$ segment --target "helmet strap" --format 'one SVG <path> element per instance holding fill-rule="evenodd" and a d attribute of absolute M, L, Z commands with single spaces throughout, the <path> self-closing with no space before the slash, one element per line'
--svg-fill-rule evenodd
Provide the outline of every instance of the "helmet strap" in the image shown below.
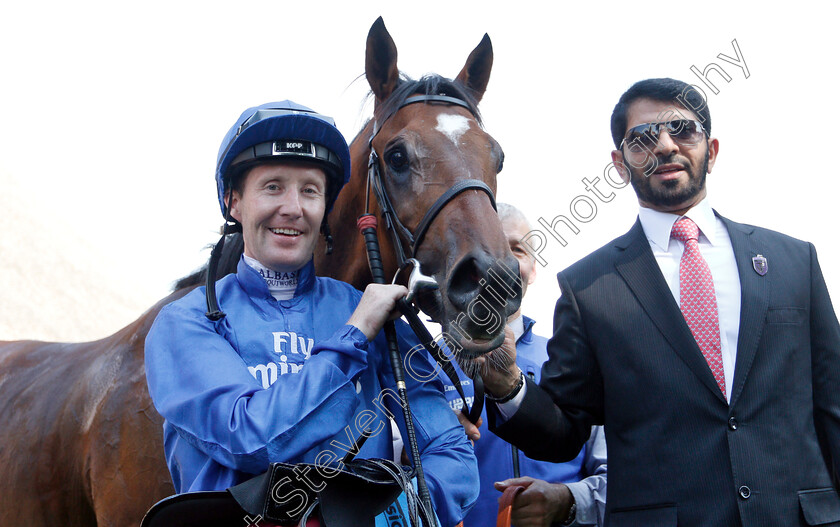
<path fill-rule="evenodd" d="M 213 248 L 208 266 L 205 286 L 205 290 L 207 309 L 205 316 L 212 321 L 218 321 L 227 315 L 219 309 L 215 291 L 215 284 L 218 265 L 223 251 L 225 239 L 228 234 L 233 234 L 242 230 L 241 225 L 231 217 L 232 195 L 232 190 L 228 197 L 228 201 L 226 209 L 225 222 L 223 228 L 222 235 L 217 243 Z"/>
<path fill-rule="evenodd" d="M 328 255 L 332 254 L 333 248 L 333 239 L 327 219 L 326 214 L 322 221 L 321 225 L 320 232 L 324 235 L 326 244 L 325 250 L 325 254 Z"/>

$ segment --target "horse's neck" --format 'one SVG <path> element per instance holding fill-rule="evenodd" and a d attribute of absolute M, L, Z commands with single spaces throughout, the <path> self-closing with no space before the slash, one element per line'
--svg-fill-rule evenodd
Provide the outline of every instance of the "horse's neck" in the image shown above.
<path fill-rule="evenodd" d="M 322 238 L 316 249 L 315 257 L 316 275 L 334 278 L 346 282 L 361 290 L 372 281 L 364 239 L 358 229 L 356 223 L 357 217 L 364 212 L 364 195 L 359 199 L 343 203 L 331 214 L 330 225 L 334 241 L 333 250 L 330 255 L 325 255 L 325 245 Z M 392 276 L 395 270 L 393 250 L 383 231 L 384 227 L 380 222 L 379 231 L 380 249 L 387 276 Z M 378 209 L 372 212 L 380 217 Z"/>
<path fill-rule="evenodd" d="M 364 239 L 358 230 L 356 222 L 359 216 L 365 212 L 368 162 L 370 151 L 368 144 L 373 125 L 369 121 L 351 142 L 352 175 L 350 181 L 342 190 L 329 217 L 329 221 L 334 242 L 332 255 L 325 255 L 325 244 L 323 238 L 319 241 L 315 255 L 316 273 L 320 276 L 327 276 L 349 283 L 361 291 L 372 281 Z M 390 279 L 396 269 L 394 252 L 387 235 L 375 197 L 370 195 L 371 212 L 380 220 L 379 231 L 380 248 L 386 275 Z"/>
<path fill-rule="evenodd" d="M 159 301 L 145 312 L 136 320 L 115 334 L 107 338 L 114 338 L 118 339 L 127 337 L 131 343 L 131 354 L 138 355 L 138 359 L 142 360 L 144 345 L 137 346 L 136 343 L 143 344 L 148 333 L 154 321 L 161 309 L 170 303 L 181 298 L 198 286 L 192 285 L 175 291 Z"/>
<path fill-rule="evenodd" d="M 351 145 L 351 178 L 341 191 L 328 218 L 333 244 L 331 254 L 326 254 L 326 245 L 324 237 L 320 237 L 315 250 L 314 261 L 316 275 L 328 277 L 347 282 L 358 288 L 363 288 L 365 284 L 360 272 L 358 263 L 353 255 L 357 254 L 360 238 L 355 225 L 355 217 L 359 214 L 356 209 L 359 198 L 364 199 L 360 191 L 364 183 L 363 176 L 359 171 L 359 161 L 360 151 L 357 142 L 365 130 L 362 130 Z"/>
<path fill-rule="evenodd" d="M 315 261 L 316 275 L 329 277 L 346 282 L 361 290 L 371 281 L 362 238 L 356 229 L 354 223 L 351 227 L 342 223 L 349 223 L 349 219 L 336 215 L 336 221 L 331 221 L 332 234 L 334 241 L 333 250 L 330 255 L 325 255 L 325 244 L 321 241 L 316 249 Z"/>

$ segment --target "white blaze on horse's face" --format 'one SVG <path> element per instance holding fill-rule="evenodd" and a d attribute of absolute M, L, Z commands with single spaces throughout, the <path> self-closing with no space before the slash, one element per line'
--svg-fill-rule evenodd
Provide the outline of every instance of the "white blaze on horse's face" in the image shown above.
<path fill-rule="evenodd" d="M 456 148 L 459 147 L 459 141 L 461 136 L 469 130 L 470 126 L 470 120 L 462 115 L 454 114 L 447 114 L 443 113 L 438 115 L 435 130 L 440 132 L 448 137 L 452 141 Z"/>

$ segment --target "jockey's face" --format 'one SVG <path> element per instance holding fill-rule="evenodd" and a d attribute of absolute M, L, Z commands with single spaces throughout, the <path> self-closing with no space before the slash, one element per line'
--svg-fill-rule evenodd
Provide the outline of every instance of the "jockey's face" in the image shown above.
<path fill-rule="evenodd" d="M 321 222 L 324 216 L 326 199 L 326 175 L 322 169 L 309 163 L 287 162 L 261 164 L 250 169 L 240 187 L 242 192 L 233 190 L 231 214 L 243 226 L 244 251 L 246 255 L 257 260 L 265 266 L 279 272 L 295 271 L 304 266 L 311 258 L 318 239 Z"/>

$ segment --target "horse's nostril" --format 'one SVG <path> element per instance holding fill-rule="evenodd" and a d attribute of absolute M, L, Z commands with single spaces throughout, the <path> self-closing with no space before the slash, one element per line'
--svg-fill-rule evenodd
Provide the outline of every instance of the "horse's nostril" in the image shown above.
<path fill-rule="evenodd" d="M 493 284 L 507 279 L 499 268 L 499 263 L 489 255 L 479 254 L 478 256 L 466 256 L 456 264 L 448 279 L 447 296 L 452 304 L 457 310 L 466 311 L 471 302 L 482 299 L 482 303 L 496 307 L 503 307 L 512 294 L 513 289 L 506 284 L 494 288 Z"/>
<path fill-rule="evenodd" d="M 461 260 L 452 273 L 449 282 L 448 295 L 452 304 L 459 309 L 463 309 L 474 296 L 478 294 L 480 287 L 480 281 L 483 274 L 479 268 L 477 260 L 472 257 L 468 257 Z"/>

